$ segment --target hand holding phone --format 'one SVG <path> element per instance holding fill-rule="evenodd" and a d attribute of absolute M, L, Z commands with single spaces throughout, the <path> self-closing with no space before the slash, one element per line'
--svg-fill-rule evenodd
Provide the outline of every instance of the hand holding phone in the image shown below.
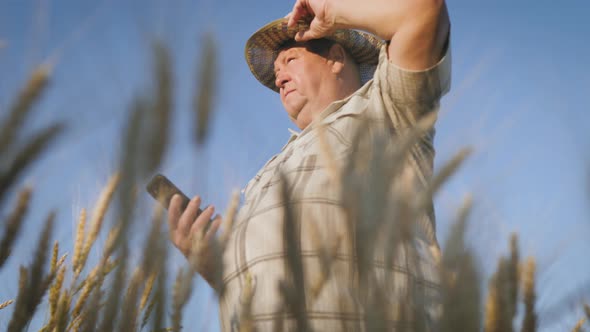
<path fill-rule="evenodd" d="M 221 223 L 221 217 L 211 219 L 216 209 L 211 205 L 203 211 L 199 207 L 195 214 L 195 209 L 200 203 L 200 199 L 195 197 L 193 205 L 187 209 L 190 199 L 175 186 L 171 181 L 161 174 L 156 174 L 147 186 L 147 191 L 167 209 L 169 209 L 173 195 L 178 194 L 182 199 L 181 206 L 181 210 L 169 211 L 168 220 L 170 231 L 170 238 L 173 244 L 188 258 L 192 255 L 196 255 L 198 264 L 194 267 L 214 289 L 218 285 L 216 276 L 218 271 L 219 259 L 214 248 L 216 239 L 215 235 Z M 195 242 L 192 236 L 196 234 L 203 245 L 194 246 Z"/>

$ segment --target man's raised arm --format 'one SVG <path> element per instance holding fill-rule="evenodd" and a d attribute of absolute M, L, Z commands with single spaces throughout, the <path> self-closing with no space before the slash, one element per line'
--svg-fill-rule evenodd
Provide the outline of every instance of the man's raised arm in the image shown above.
<path fill-rule="evenodd" d="M 374 34 L 385 40 L 389 40 L 388 57 L 391 62 L 402 68 L 410 70 L 420 70 L 429 68 L 435 65 L 442 57 L 450 27 L 449 17 L 444 0 L 365 0 L 361 2 L 357 0 L 297 0 L 289 16 L 289 25 L 294 26 L 299 19 L 311 20 L 309 30 L 302 31 L 296 36 L 296 40 L 306 40 L 320 38 L 337 29 L 354 29 L 363 30 Z"/>

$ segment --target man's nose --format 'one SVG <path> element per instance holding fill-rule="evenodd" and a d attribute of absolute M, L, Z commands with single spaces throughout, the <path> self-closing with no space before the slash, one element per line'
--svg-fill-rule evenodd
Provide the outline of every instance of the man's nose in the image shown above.
<path fill-rule="evenodd" d="M 283 72 L 279 72 L 276 74 L 275 83 L 275 84 L 279 89 L 284 87 L 284 86 L 289 80 L 289 78 L 287 74 Z"/>

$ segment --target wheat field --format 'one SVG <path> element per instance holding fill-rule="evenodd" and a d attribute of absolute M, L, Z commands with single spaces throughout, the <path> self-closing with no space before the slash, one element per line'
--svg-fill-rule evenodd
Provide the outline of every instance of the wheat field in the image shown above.
<path fill-rule="evenodd" d="M 169 50 L 163 43 L 155 42 L 153 48 L 153 91 L 137 97 L 130 107 L 118 172 L 110 177 L 94 205 L 79 209 L 73 252 L 63 252 L 59 242 L 52 240 L 56 222 L 55 212 L 49 211 L 42 227 L 33 239 L 25 238 L 21 232 L 28 213 L 36 207 L 30 204 L 35 187 L 17 187 L 18 180 L 46 151 L 50 151 L 53 143 L 65 129 L 63 123 L 54 123 L 36 131 L 23 142 L 17 139 L 32 116 L 52 77 L 50 65 L 40 65 L 32 73 L 28 81 L 12 99 L 7 114 L 0 123 L 0 156 L 3 167 L 0 171 L 0 204 L 2 220 L 2 236 L 0 244 L 0 270 L 5 265 L 17 241 L 31 241 L 36 246 L 30 265 L 22 265 L 18 271 L 1 271 L 18 274 L 18 292 L 15 298 L 5 298 L 0 294 L 0 310 L 13 310 L 6 328 L 10 332 L 28 330 L 32 317 L 45 317 L 40 331 L 169 331 L 194 330 L 189 326 L 182 326 L 183 316 L 194 287 L 195 275 L 189 264 L 179 271 L 169 271 L 165 263 L 171 251 L 168 239 L 160 237 L 165 227 L 165 211 L 154 203 L 151 223 L 144 235 L 141 252 L 133 253 L 125 241 L 132 227 L 138 194 L 147 178 L 161 167 L 168 144 L 174 87 L 173 66 Z M 538 290 L 536 265 L 534 257 L 521 257 L 519 250 L 519 236 L 515 234 L 506 240 L 509 254 L 498 261 L 495 273 L 488 279 L 477 268 L 476 259 L 465 238 L 473 203 L 468 196 L 458 211 L 448 237 L 443 242 L 445 248 L 439 268 L 443 298 L 440 331 L 537 332 L 540 318 L 536 307 Z M 217 51 L 213 38 L 203 44 L 198 76 L 200 88 L 194 96 L 193 115 L 197 124 L 193 133 L 195 146 L 207 144 L 215 85 L 214 71 Z M 396 218 L 400 220 L 398 227 L 407 230 L 414 217 L 427 208 L 427 204 L 448 179 L 457 172 L 472 150 L 458 148 L 456 153 L 435 175 L 426 191 L 419 196 L 400 194 Z M 433 123 L 433 119 L 426 118 L 404 136 L 392 155 L 391 165 L 402 165 L 409 149 Z M 340 180 L 357 176 L 352 168 L 337 169 L 333 166 L 333 177 L 350 201 L 358 200 L 359 189 L 354 182 Z M 334 258 L 334 248 L 325 247 L 323 261 L 326 268 L 313 284 L 297 283 L 316 295 L 330 276 L 330 265 Z M 222 251 L 238 207 L 238 197 L 233 193 L 224 220 L 223 231 L 217 240 Z M 287 237 L 288 263 L 293 276 L 302 275 L 299 253 L 293 240 Z M 287 283 L 282 310 L 295 312 L 300 299 L 293 284 Z M 246 283 L 243 315 L 240 319 L 240 331 L 254 331 L 248 316 L 251 285 Z M 382 228 L 378 225 L 364 233 L 357 245 L 370 253 L 372 243 Z M 365 330 L 387 330 L 386 321 L 378 315 L 366 315 Z M 570 331 L 583 331 L 590 316 L 590 306 L 584 305 L 585 314 Z M 362 304 L 368 312 L 378 312 L 382 306 L 378 297 Z M 393 168 L 371 176 L 378 178 L 393 178 L 397 169 Z M 411 239 L 410 230 L 392 240 L 392 246 Z M 298 330 L 306 330 L 306 316 L 297 315 Z M 354 164 L 365 157 L 358 151 L 347 163 Z M 105 243 L 96 244 L 100 234 L 107 234 Z M 420 325 L 416 324 L 407 331 L 421 331 Z M 382 160 L 383 156 L 371 157 L 368 162 Z M 91 253 L 101 258 L 91 263 Z M 381 205 L 374 209 L 389 214 Z M 330 159 L 330 152 L 326 147 L 325 158 Z M 170 288 L 167 280 L 174 280 Z"/>

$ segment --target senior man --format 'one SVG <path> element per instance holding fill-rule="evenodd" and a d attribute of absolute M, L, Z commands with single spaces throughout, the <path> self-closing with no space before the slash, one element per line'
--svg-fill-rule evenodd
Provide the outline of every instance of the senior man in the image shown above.
<path fill-rule="evenodd" d="M 411 128 L 425 115 L 437 111 L 440 99 L 450 88 L 449 17 L 443 0 L 298 0 L 287 17 L 269 23 L 253 34 L 246 44 L 246 61 L 257 80 L 278 93 L 288 115 L 302 131 L 293 134 L 281 151 L 270 159 L 244 189 L 244 202 L 238 213 L 222 257 L 215 256 L 208 248 L 222 220 L 216 217 L 205 232 L 206 225 L 215 212 L 212 205 L 197 217 L 200 199 L 195 196 L 184 212 L 180 210 L 180 198 L 175 196 L 170 206 L 169 223 L 173 243 L 188 257 L 193 234 L 205 234 L 202 238 L 201 252 L 197 271 L 214 287 L 224 287 L 219 302 L 222 331 L 230 331 L 244 325 L 246 320 L 260 331 L 278 328 L 292 330 L 302 310 L 309 321 L 308 327 L 318 331 L 358 330 L 370 312 L 359 306 L 359 299 L 351 289 L 358 285 L 359 271 L 354 271 L 356 256 L 351 245 L 334 245 L 336 253 L 330 267 L 332 277 L 314 294 L 306 287 L 315 285 L 314 277 L 322 274 L 321 247 L 332 246 L 345 231 L 345 215 L 341 192 L 332 185 L 328 162 L 321 155 L 327 146 L 341 167 L 355 146 L 354 135 L 366 125 L 369 131 L 385 133 L 394 144 L 404 130 Z M 393 306 L 383 309 L 390 329 L 418 325 L 427 330 L 436 329 L 436 318 L 440 312 L 436 271 L 438 248 L 435 234 L 434 215 L 430 209 L 416 218 L 415 236 L 402 265 L 395 267 L 376 262 L 372 265 L 384 279 L 391 281 L 384 295 Z M 293 271 L 286 265 L 285 222 L 285 206 L 296 216 L 298 226 L 289 228 L 296 239 L 302 265 L 304 289 L 296 289 L 301 300 L 297 309 L 285 302 L 284 281 L 293 279 Z M 433 131 L 429 131 L 411 150 L 404 167 L 418 187 L 424 187 L 431 177 L 434 151 L 432 145 Z M 412 315 L 401 314 L 400 306 L 422 307 Z M 218 259 L 222 259 L 223 274 L 217 282 L 215 267 Z M 422 299 L 404 303 L 409 288 Z"/>

